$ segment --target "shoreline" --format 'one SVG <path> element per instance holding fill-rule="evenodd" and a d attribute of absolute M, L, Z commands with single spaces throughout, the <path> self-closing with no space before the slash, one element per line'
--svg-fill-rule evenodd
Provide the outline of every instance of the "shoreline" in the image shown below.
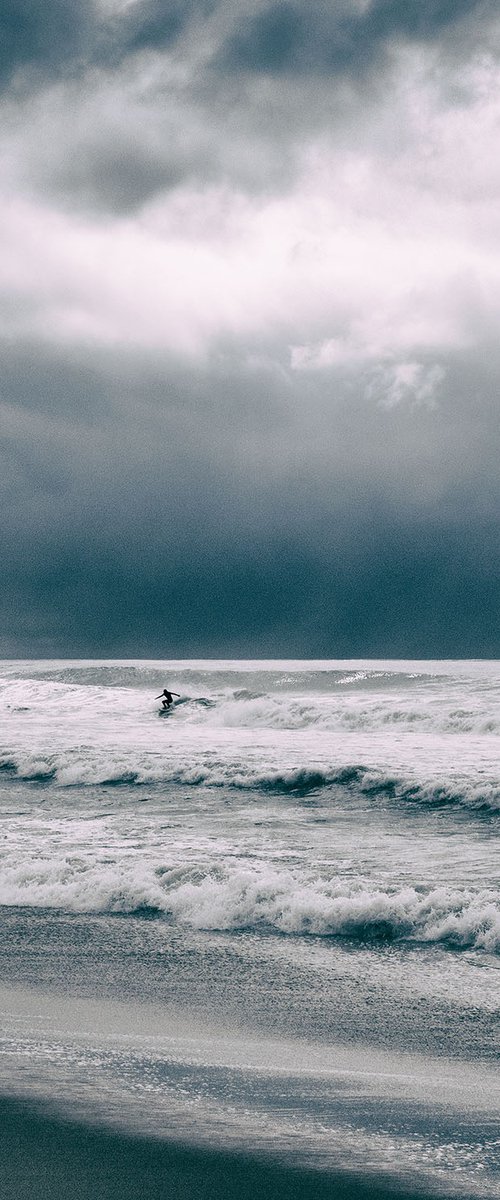
<path fill-rule="evenodd" d="M 409 1190 L 401 1180 L 310 1168 L 297 1167 L 269 1158 L 221 1149 L 200 1147 L 186 1143 L 119 1131 L 113 1128 L 62 1117 L 41 1103 L 0 1095 L 1 1154 L 0 1159 L 0 1192 L 3 1200 L 30 1200 L 37 1195 L 52 1200 L 66 1200 L 69 1194 L 77 1200 L 136 1200 L 140 1195 L 155 1200 L 249 1200 L 330 1200 L 424 1200 L 451 1193 L 434 1190 Z"/>

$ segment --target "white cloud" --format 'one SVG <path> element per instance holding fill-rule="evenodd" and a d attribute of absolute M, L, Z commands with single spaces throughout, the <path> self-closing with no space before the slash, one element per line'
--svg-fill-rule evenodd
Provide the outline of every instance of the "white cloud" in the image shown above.
<path fill-rule="evenodd" d="M 55 100 L 40 103 L 40 119 L 22 139 L 12 126 L 4 144 L 8 163 L 6 196 L 0 210 L 1 328 L 10 336 L 34 334 L 50 341 L 130 346 L 200 358 L 230 340 L 246 346 L 247 355 L 264 354 L 299 371 L 352 370 L 370 378 L 373 394 L 393 405 L 410 396 L 419 404 L 431 404 L 440 386 L 441 360 L 449 354 L 493 340 L 500 316 L 499 206 L 496 202 L 500 178 L 496 149 L 500 119 L 500 75 L 489 59 L 478 60 L 461 77 L 461 105 L 445 104 L 438 85 L 418 53 L 407 54 L 397 88 L 372 112 L 364 111 L 355 141 L 336 130 L 309 136 L 303 127 L 296 149 L 299 167 L 293 187 L 258 195 L 246 193 L 233 181 L 184 183 L 156 197 L 131 216 L 83 214 L 36 194 L 35 185 L 21 197 L 20 163 L 25 152 L 27 171 L 38 135 L 48 140 L 47 120 Z M 132 143 L 139 144 L 142 130 L 159 155 L 165 148 L 160 107 L 164 100 L 136 76 L 127 83 L 127 120 L 133 107 Z M 49 159 L 67 155 L 70 135 L 67 117 L 62 137 L 60 108 L 54 143 L 47 146 Z M 104 119 L 119 130 L 121 116 L 116 95 L 109 91 Z M 91 126 L 98 135 L 95 97 L 82 124 L 84 145 Z M 72 157 L 76 161 L 82 145 L 75 127 Z M 207 134 L 209 144 L 222 138 L 221 124 Z M 194 128 L 187 98 L 188 138 Z"/>
<path fill-rule="evenodd" d="M 435 407 L 440 388 L 445 378 L 445 370 L 439 364 L 427 365 L 414 361 L 398 362 L 388 367 L 379 367 L 375 369 L 367 389 L 367 394 L 377 400 L 381 406 L 390 409 L 402 403 L 409 403 L 413 405 L 420 405 L 430 408 Z"/>
<path fill-rule="evenodd" d="M 293 195 L 258 205 L 227 194 L 184 193 L 185 209 L 197 214 L 199 228 L 187 217 L 188 234 L 179 230 L 177 219 L 169 231 L 169 212 L 176 204 L 166 198 L 160 227 L 157 210 L 138 219 L 89 220 L 30 204 L 5 203 L 1 210 L 1 286 L 4 297 L 3 326 L 10 334 L 34 332 L 53 340 L 94 340 L 103 344 L 123 343 L 189 354 L 205 354 L 220 340 L 232 337 L 293 346 L 292 366 L 317 368 L 345 361 L 419 357 L 478 342 L 484 325 L 494 326 L 500 310 L 500 260 L 482 243 L 461 239 L 452 221 L 445 237 L 417 220 L 413 231 L 356 214 L 346 223 L 324 195 L 313 195 L 309 179 L 307 192 L 299 185 Z M 200 218 L 204 205 L 212 211 L 219 203 L 220 221 L 209 220 L 206 233 Z"/>

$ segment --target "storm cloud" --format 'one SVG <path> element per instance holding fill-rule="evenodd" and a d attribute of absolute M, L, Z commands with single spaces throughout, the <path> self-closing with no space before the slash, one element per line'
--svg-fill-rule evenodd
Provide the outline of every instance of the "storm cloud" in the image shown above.
<path fill-rule="evenodd" d="M 497 655 L 500 580 L 499 495 L 500 263 L 498 254 L 500 77 L 496 8 L 483 0 L 351 3 L 108 3 L 4 5 L 7 32 L 0 61 L 3 185 L 0 203 L 1 653 L 13 654 L 457 655 Z"/>
<path fill-rule="evenodd" d="M 460 24 L 471 18 L 483 22 L 492 12 L 492 5 L 484 0 L 422 0 L 418 3 L 408 3 L 403 0 L 374 0 L 367 4 L 338 0 L 333 4 L 325 0 L 314 0 L 307 6 L 298 0 L 278 0 L 270 5 L 260 6 L 256 12 L 248 16 L 243 12 L 240 28 L 229 38 L 222 55 L 224 63 L 234 69 L 276 73 L 291 72 L 351 73 L 356 76 L 381 63 L 388 51 L 399 42 L 435 43 L 437 38 L 453 34 Z"/>

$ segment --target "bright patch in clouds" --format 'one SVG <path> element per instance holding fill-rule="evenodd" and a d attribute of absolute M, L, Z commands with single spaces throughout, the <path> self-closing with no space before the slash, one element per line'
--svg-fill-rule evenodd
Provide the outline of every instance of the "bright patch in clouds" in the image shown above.
<path fill-rule="evenodd" d="M 422 55 L 407 60 L 409 75 L 400 77 L 389 100 L 379 104 L 380 129 L 375 130 L 371 112 L 359 112 L 359 151 L 353 129 L 347 146 L 326 131 L 309 146 L 303 130 L 295 177 L 280 195 L 245 194 L 240 186 L 182 183 L 149 199 L 135 216 L 84 213 L 47 203 L 46 198 L 21 199 L 16 192 L 16 169 L 10 175 L 11 198 L 3 202 L 1 221 L 1 276 L 4 295 L 3 326 L 6 333 L 143 346 L 203 356 L 222 339 L 261 339 L 283 362 L 290 344 L 292 369 L 311 369 L 444 352 L 488 338 L 500 318 L 500 267 L 496 250 L 498 207 L 489 201 L 498 184 L 499 73 L 485 57 L 462 74 L 461 86 L 470 103 L 444 106 L 440 90 L 422 70 Z M 153 134 L 162 147 L 161 106 L 156 113 L 151 96 L 142 115 L 136 95 L 131 139 L 142 154 Z M 101 133 L 95 105 L 72 92 L 82 110 L 88 154 L 89 127 L 94 138 Z M 59 88 L 57 110 L 67 125 L 58 151 L 57 136 L 47 146 L 48 162 L 68 153 L 68 117 Z M 37 117 L 32 127 L 20 136 L 17 154 L 32 162 Z M 120 107 L 108 99 L 105 127 L 112 109 L 111 138 L 115 136 Z M 79 157 L 79 125 L 72 132 L 74 159 Z M 48 130 L 42 110 L 43 143 L 47 145 Z M 6 142 L 14 159 L 12 126 Z"/>

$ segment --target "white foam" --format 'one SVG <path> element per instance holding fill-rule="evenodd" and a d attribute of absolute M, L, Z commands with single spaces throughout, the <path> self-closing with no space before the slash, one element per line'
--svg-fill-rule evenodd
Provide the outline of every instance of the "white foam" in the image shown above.
<path fill-rule="evenodd" d="M 0 755 L 0 768 L 23 780 L 43 783 L 49 780 L 62 789 L 103 785 L 137 784 L 221 787 L 302 795 L 327 789 L 338 789 L 355 794 L 389 799 L 397 803 L 418 805 L 430 808 L 455 804 L 471 811 L 500 813 L 500 782 L 494 777 L 488 778 L 482 771 L 474 775 L 457 772 L 451 777 L 442 774 L 421 778 L 416 770 L 405 775 L 376 766 L 371 767 L 355 761 L 297 763 L 292 766 L 280 766 L 271 761 L 266 765 L 263 754 L 255 757 L 247 747 L 243 757 L 233 749 L 224 758 L 183 741 L 180 752 L 176 743 L 169 755 L 133 748 L 74 749 L 70 747 L 55 753 L 34 754 L 27 751 L 8 750 Z"/>
<path fill-rule="evenodd" d="M 393 664 L 393 670 L 349 670 L 304 669 L 286 674 L 275 669 L 278 664 L 257 664 L 252 676 L 249 663 L 205 665 L 205 671 L 179 665 L 173 676 L 185 702 L 174 713 L 175 724 L 237 730 L 241 729 L 334 732 L 409 732 L 500 736 L 500 692 L 495 663 L 490 665 L 491 678 L 476 677 L 464 679 L 462 673 L 440 676 L 435 670 L 402 671 L 403 664 Z M 58 721 L 77 736 L 78 730 L 98 722 L 109 727 L 129 722 L 138 730 L 153 719 L 155 709 L 154 694 L 164 676 L 158 666 L 103 664 L 40 665 L 30 678 L 19 665 L 16 675 L 12 667 L 0 669 L 0 704 L 5 721 L 21 730 L 28 722 L 42 727 L 44 721 Z M 199 703 L 199 688 L 213 700 L 212 707 Z M 151 699 L 146 699 L 145 688 L 151 687 Z"/>
<path fill-rule="evenodd" d="M 479 892 L 442 886 L 431 888 L 404 887 L 397 889 L 372 888 L 334 877 L 312 876 L 306 872 L 278 870 L 266 864 L 226 866 L 222 860 L 209 869 L 198 866 L 167 866 L 159 861 L 109 853 L 96 855 L 95 850 L 91 854 L 67 855 L 56 852 L 31 862 L 14 852 L 3 861 L 0 880 L 0 904 L 60 908 L 73 911 L 132 912 L 153 908 L 181 925 L 210 930 L 271 930 L 280 934 L 359 939 L 403 939 L 500 953 L 500 909 L 494 895 L 486 889 Z"/>

